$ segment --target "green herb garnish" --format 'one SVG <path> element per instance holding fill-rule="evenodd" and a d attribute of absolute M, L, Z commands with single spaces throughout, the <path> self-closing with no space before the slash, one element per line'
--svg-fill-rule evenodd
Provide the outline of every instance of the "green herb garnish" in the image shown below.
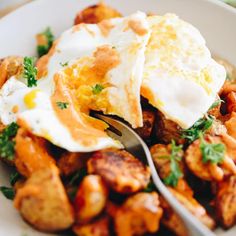
<path fill-rule="evenodd" d="M 15 172 L 11 173 L 10 177 L 10 181 L 9 179 L 11 186 L 15 186 L 14 185 L 21 176 L 17 171 L 13 171 Z"/>
<path fill-rule="evenodd" d="M 193 126 L 188 129 L 183 129 L 181 132 L 181 137 L 187 140 L 189 144 L 193 142 L 194 141 L 199 138 L 200 132 L 204 133 L 206 131 L 212 126 L 214 118 L 212 116 L 208 116 L 203 118 L 202 118 L 197 121 Z"/>
<path fill-rule="evenodd" d="M 225 151 L 225 145 L 222 143 L 215 144 L 214 142 L 213 144 L 206 142 L 206 140 L 204 138 L 202 133 L 200 133 L 200 148 L 202 155 L 202 159 L 203 163 L 205 163 L 209 162 L 213 164 L 217 164 L 222 162 L 224 157 Z"/>
<path fill-rule="evenodd" d="M 217 100 L 213 103 L 209 109 L 210 110 L 216 107 L 222 103 L 223 102 L 224 104 L 224 100 L 220 99 Z"/>
<path fill-rule="evenodd" d="M 68 63 L 70 62 L 66 62 L 64 63 L 60 62 L 60 65 L 63 67 L 68 66 Z"/>
<path fill-rule="evenodd" d="M 96 85 L 92 87 L 92 90 L 93 94 L 99 94 L 104 88 L 102 85 L 98 84 L 96 84 Z"/>
<path fill-rule="evenodd" d="M 24 57 L 23 65 L 24 69 L 23 76 L 26 80 L 27 78 L 27 86 L 30 87 L 37 86 L 37 82 L 36 77 L 38 72 L 36 67 L 34 65 L 35 59 L 31 57 Z"/>
<path fill-rule="evenodd" d="M 157 190 L 155 184 L 154 185 L 153 181 L 150 181 L 146 188 L 142 191 L 147 192 L 152 192 Z"/>
<path fill-rule="evenodd" d="M 14 156 L 14 151 L 15 141 L 12 140 L 13 136 L 14 138 L 16 134 L 18 129 L 18 125 L 14 122 L 13 122 L 4 129 L 0 135 L 0 154 L 1 158 L 4 158 L 8 160 L 13 160 Z"/>
<path fill-rule="evenodd" d="M 40 34 L 46 38 L 46 43 L 48 44 L 42 45 L 38 45 L 37 48 L 38 56 L 40 57 L 46 54 L 47 54 L 51 47 L 53 43 L 54 39 L 54 35 L 53 35 L 51 30 L 49 26 L 45 31 Z"/>
<path fill-rule="evenodd" d="M 15 192 L 13 188 L 9 187 L 2 186 L 1 185 L 0 190 L 4 196 L 8 199 L 13 200 L 15 195 Z"/>
<path fill-rule="evenodd" d="M 181 161 L 182 155 L 182 150 L 183 146 L 181 145 L 176 145 L 175 141 L 173 139 L 171 142 L 171 153 L 169 157 L 170 161 L 170 174 L 163 180 L 166 185 L 169 185 L 174 187 L 177 185 L 179 178 L 180 178 L 184 175 L 183 174 L 179 166 L 179 162 Z"/>
<path fill-rule="evenodd" d="M 66 109 L 68 108 L 69 104 L 68 102 L 56 102 L 57 105 L 61 110 Z"/>

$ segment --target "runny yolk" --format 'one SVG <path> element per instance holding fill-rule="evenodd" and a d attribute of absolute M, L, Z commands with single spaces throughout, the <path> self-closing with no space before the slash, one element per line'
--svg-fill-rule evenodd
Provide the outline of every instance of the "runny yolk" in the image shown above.
<path fill-rule="evenodd" d="M 36 97 L 38 92 L 41 90 L 37 89 L 34 89 L 36 90 L 33 90 L 28 93 L 24 96 L 24 102 L 26 106 L 28 109 L 32 109 L 35 108 L 36 105 L 35 100 Z"/>

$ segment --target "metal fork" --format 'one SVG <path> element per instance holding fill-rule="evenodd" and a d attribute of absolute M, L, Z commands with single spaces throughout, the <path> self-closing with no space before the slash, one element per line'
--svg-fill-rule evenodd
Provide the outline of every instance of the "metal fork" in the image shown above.
<path fill-rule="evenodd" d="M 124 145 L 125 149 L 143 162 L 148 164 L 151 170 L 152 178 L 155 185 L 161 194 L 173 209 L 181 218 L 185 225 L 188 231 L 188 236 L 217 236 L 203 224 L 188 211 L 184 206 L 179 203 L 162 182 L 157 172 L 148 147 L 144 142 L 130 127 L 126 125 L 122 122 L 110 117 L 98 114 L 95 114 L 96 117 L 102 120 L 107 123 L 111 127 L 107 131 L 109 136 L 120 141 Z"/>

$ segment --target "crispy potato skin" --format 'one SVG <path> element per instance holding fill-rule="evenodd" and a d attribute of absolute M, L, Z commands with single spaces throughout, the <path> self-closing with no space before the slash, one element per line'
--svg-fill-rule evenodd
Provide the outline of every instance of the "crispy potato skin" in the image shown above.
<path fill-rule="evenodd" d="M 58 159 L 57 165 L 60 170 L 60 173 L 65 176 L 68 176 L 81 169 L 85 167 L 86 167 L 86 165 L 87 161 L 91 154 L 83 153 L 76 153 L 66 152 L 64 153 L 63 153 L 59 160 Z"/>
<path fill-rule="evenodd" d="M 46 141 L 43 139 L 39 137 L 34 136 L 24 129 L 20 128 L 17 133 L 15 141 L 16 141 L 15 150 L 15 164 L 17 168 L 17 169 L 22 175 L 26 177 L 30 177 L 35 171 L 42 169 L 48 168 L 55 165 L 55 161 L 54 160 L 48 153 L 46 147 Z"/>
<path fill-rule="evenodd" d="M 183 222 L 180 217 L 176 214 L 170 206 L 162 196 L 160 196 L 160 204 L 163 210 L 163 215 L 161 219 L 161 223 L 167 228 L 178 236 L 184 236 L 188 235 L 186 227 L 185 227 Z"/>
<path fill-rule="evenodd" d="M 74 233 L 79 236 L 110 236 L 109 227 L 109 218 L 106 216 L 104 216 L 90 223 L 82 225 L 75 225 L 73 228 Z"/>
<path fill-rule="evenodd" d="M 226 104 L 227 112 L 229 113 L 236 112 L 236 92 L 232 91 L 230 92 L 226 95 Z"/>
<path fill-rule="evenodd" d="M 158 140 L 162 143 L 169 144 L 171 141 L 173 139 L 177 141 L 180 139 L 180 127 L 174 122 L 165 118 L 165 117 L 161 112 L 157 111 L 156 115 L 155 128 L 155 133 Z"/>
<path fill-rule="evenodd" d="M 91 174 L 96 174 L 101 176 L 108 186 L 118 193 L 133 193 L 143 189 L 147 186 L 150 180 L 150 169 L 128 152 L 124 150 L 107 149 L 100 151 L 94 153 L 87 163 L 88 171 Z"/>
<path fill-rule="evenodd" d="M 101 177 L 97 175 L 87 175 L 82 181 L 77 192 L 74 205 L 75 207 L 75 212 L 77 223 L 86 223 L 92 219 L 94 217 L 101 213 L 104 208 L 105 207 L 108 195 L 108 190 Z"/>
<path fill-rule="evenodd" d="M 229 119 L 225 122 L 225 126 L 229 135 L 233 137 L 235 140 L 236 138 L 236 112 L 232 112 Z"/>
<path fill-rule="evenodd" d="M 155 112 L 150 110 L 144 110 L 142 111 L 143 119 L 143 127 L 139 128 L 138 128 L 135 130 L 141 138 L 145 139 L 149 139 L 152 133 L 153 127 L 154 127 L 155 117 Z"/>
<path fill-rule="evenodd" d="M 76 25 L 82 23 L 89 23 L 94 24 L 98 23 L 103 20 L 118 17 L 122 16 L 121 15 L 118 11 L 108 6 L 103 3 L 99 3 L 99 4 L 91 6 L 85 9 L 78 13 L 74 21 L 74 25 Z"/>
<path fill-rule="evenodd" d="M 233 226 L 236 222 L 236 176 L 230 176 L 230 177 L 221 182 L 218 183 L 217 191 L 215 201 L 215 206 L 217 218 L 222 226 L 227 229 Z"/>
<path fill-rule="evenodd" d="M 215 222 L 207 213 L 203 206 L 202 206 L 189 194 L 187 194 L 183 192 L 178 191 L 175 189 L 168 187 L 170 188 L 168 188 L 178 201 L 186 208 L 196 217 L 204 224 L 209 228 L 212 229 L 215 227 Z M 165 226 L 179 236 L 183 236 L 187 235 L 187 230 L 184 225 L 182 221 L 179 217 L 172 209 L 162 196 L 160 200 L 161 202 L 161 207 L 163 208 L 164 212 L 163 217 L 161 221 Z"/>
<path fill-rule="evenodd" d="M 203 163 L 202 158 L 202 156 L 200 148 L 200 140 L 196 140 L 189 146 L 186 152 L 185 159 L 186 163 L 188 167 L 193 173 L 195 175 L 204 180 L 209 181 L 222 181 L 225 176 L 233 174 L 236 174 L 236 167 L 231 156 L 230 149 L 228 149 L 228 145 L 226 143 L 227 150 L 222 163 L 217 165 L 218 164 L 207 163 Z M 210 143 L 224 143 L 222 138 L 218 137 L 206 136 L 205 139 Z"/>
<path fill-rule="evenodd" d="M 163 212 L 159 205 L 159 200 L 158 195 L 155 191 L 151 193 L 138 193 L 130 197 L 123 203 L 121 207 L 117 208 L 114 212 L 114 220 L 115 230 L 118 236 L 125 236 L 142 235 L 145 233 L 152 233 L 156 232 L 159 228 L 159 223 Z"/>
<path fill-rule="evenodd" d="M 0 60 L 0 89 L 3 85 L 11 76 L 21 74 L 23 70 L 23 65 L 22 67 L 23 62 L 23 58 L 18 56 L 10 56 Z"/>
<path fill-rule="evenodd" d="M 37 229 L 41 231 L 49 232 L 53 232 L 66 229 L 72 225 L 74 221 L 74 217 L 73 210 L 70 204 L 64 188 L 60 179 L 58 169 L 55 167 L 51 168 L 43 169 L 33 172 L 31 176 L 26 182 L 24 186 L 18 190 L 15 197 L 14 202 L 15 207 L 19 210 L 24 219 Z"/>

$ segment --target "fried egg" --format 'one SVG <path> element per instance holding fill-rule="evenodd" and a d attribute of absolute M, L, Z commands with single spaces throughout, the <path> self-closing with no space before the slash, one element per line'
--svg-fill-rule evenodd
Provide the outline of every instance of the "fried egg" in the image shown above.
<path fill-rule="evenodd" d="M 148 17 L 148 22 L 151 29 L 151 35 L 145 51 L 145 61 L 143 79 L 141 90 L 141 95 L 148 99 L 151 104 L 158 109 L 169 119 L 175 122 L 182 128 L 189 128 L 200 118 L 205 114 L 216 98 L 217 94 L 224 82 L 226 77 L 226 73 L 224 67 L 215 62 L 212 58 L 204 39 L 196 28 L 180 19 L 175 15 L 171 14 L 167 14 L 163 16 L 152 16 Z"/>
<path fill-rule="evenodd" d="M 74 27 L 64 32 L 54 45 L 48 55 L 41 58 L 38 63 L 39 77 L 37 87 L 29 88 L 20 80 L 12 77 L 5 83 L 0 92 L 0 110 L 1 121 L 6 125 L 15 121 L 36 135 L 43 137 L 58 146 L 72 152 L 85 152 L 98 150 L 111 147 L 122 148 L 122 144 L 108 136 L 105 131 L 107 125 L 103 122 L 94 118 L 89 115 L 90 109 L 102 111 L 107 114 L 115 114 L 125 119 L 135 127 L 142 126 L 142 114 L 140 102 L 140 90 L 142 79 L 145 47 L 150 34 L 145 13 L 139 13 L 123 18 L 119 18 L 102 22 L 98 25 L 90 25 L 82 24 Z"/>
<path fill-rule="evenodd" d="M 140 103 L 140 90 L 142 79 L 145 47 L 150 35 L 148 24 L 144 13 L 139 12 L 128 17 L 105 20 L 98 24 L 82 24 L 75 26 L 62 34 L 49 54 L 38 61 L 39 75 L 44 78 L 47 78 L 48 82 L 52 81 L 54 74 L 58 71 L 62 70 L 62 65 L 67 63 L 69 68 L 66 72 L 68 79 L 74 84 L 73 89 L 77 91 L 81 103 L 87 102 L 86 106 L 92 106 L 93 109 L 102 111 L 106 114 L 110 114 L 119 116 L 129 122 L 134 128 L 142 126 L 142 113 Z M 98 103 L 94 107 L 94 103 L 99 97 L 88 104 L 88 98 L 87 94 L 91 92 L 91 88 L 97 84 L 101 85 L 105 90 L 99 95 L 103 97 L 103 102 Z M 83 96 L 86 101 L 82 101 Z"/>

